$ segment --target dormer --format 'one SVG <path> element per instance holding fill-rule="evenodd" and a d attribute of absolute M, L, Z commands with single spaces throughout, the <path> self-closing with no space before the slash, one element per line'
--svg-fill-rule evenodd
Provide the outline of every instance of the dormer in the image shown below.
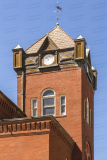
<path fill-rule="evenodd" d="M 93 87 L 94 91 L 97 90 L 97 74 L 98 74 L 96 69 L 92 66 L 91 68 L 93 73 Z"/>
<path fill-rule="evenodd" d="M 93 79 L 93 73 L 91 67 L 91 60 L 90 51 L 90 47 L 86 49 L 86 69 L 88 77 L 91 83 L 92 83 Z"/>
<path fill-rule="evenodd" d="M 97 90 L 97 71 L 91 64 L 91 57 L 90 52 L 90 48 L 89 46 L 86 50 L 86 57 L 84 66 L 85 68 L 86 74 L 88 78 L 90 83 L 93 88 L 94 91 Z"/>
<path fill-rule="evenodd" d="M 47 36 L 40 47 L 38 51 L 39 52 L 45 51 L 48 50 L 54 50 L 58 49 L 58 47 L 48 35 Z"/>
<path fill-rule="evenodd" d="M 86 50 L 86 59 L 87 63 L 91 66 L 91 59 L 90 52 L 90 48 L 89 46 Z"/>

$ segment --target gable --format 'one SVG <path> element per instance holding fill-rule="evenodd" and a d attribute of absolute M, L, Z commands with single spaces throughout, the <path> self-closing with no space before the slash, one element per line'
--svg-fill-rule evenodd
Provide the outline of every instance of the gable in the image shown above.
<path fill-rule="evenodd" d="M 22 110 L 18 108 L 19 107 L 15 105 L 1 90 L 0 93 L 0 120 L 5 119 L 20 118 L 26 117 L 26 115 Z"/>
<path fill-rule="evenodd" d="M 47 36 L 40 47 L 38 51 L 39 52 L 46 50 L 51 50 L 58 49 L 57 45 L 55 44 L 49 36 Z"/>

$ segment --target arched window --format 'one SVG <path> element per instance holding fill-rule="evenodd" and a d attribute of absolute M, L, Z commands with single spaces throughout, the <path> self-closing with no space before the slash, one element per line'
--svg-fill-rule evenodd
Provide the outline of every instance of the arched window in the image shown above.
<path fill-rule="evenodd" d="M 45 90 L 42 94 L 42 115 L 55 115 L 55 92 L 51 89 L 47 89 L 49 90 Z"/>

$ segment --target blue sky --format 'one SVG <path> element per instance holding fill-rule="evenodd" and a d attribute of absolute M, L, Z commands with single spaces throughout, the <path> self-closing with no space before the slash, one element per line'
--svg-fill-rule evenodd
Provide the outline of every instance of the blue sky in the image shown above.
<path fill-rule="evenodd" d="M 95 124 L 95 128 L 94 132 L 95 138 L 95 151 L 94 149 L 95 160 L 106 160 L 107 140 L 107 135 L 106 137 L 107 129 L 107 115 L 106 117 L 107 111 L 107 65 L 106 67 L 107 57 L 106 49 L 107 41 L 107 0 L 76 0 L 77 1 L 69 0 L 62 0 L 64 1 L 59 0 L 59 4 L 63 11 L 59 13 L 59 26 L 66 32 L 75 40 L 80 34 L 86 39 L 87 43 L 87 47 L 90 46 L 91 56 L 92 65 L 97 69 L 98 73 L 98 89 L 95 93 L 95 112 L 94 116 Z M 32 44 L 56 26 L 56 14 L 54 11 L 56 10 L 55 6 L 57 2 L 56 0 L 48 1 L 50 0 L 38 0 L 40 1 L 32 0 L 4 0 L 6 1 L 1 0 L 0 9 L 0 69 L 0 90 L 10 98 L 13 102 L 17 103 L 16 93 L 17 88 L 16 75 L 15 71 L 13 69 L 13 55 L 11 49 L 15 48 L 18 44 L 24 49 L 28 48 Z"/>

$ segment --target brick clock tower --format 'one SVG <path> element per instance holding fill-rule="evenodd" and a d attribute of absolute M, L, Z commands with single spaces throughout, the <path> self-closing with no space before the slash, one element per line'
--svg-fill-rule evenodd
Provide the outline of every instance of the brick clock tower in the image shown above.
<path fill-rule="evenodd" d="M 88 160 L 94 160 L 94 92 L 97 88 L 97 72 L 91 64 L 90 52 L 90 48 L 86 48 L 86 43 L 85 39 L 81 35 L 76 39 L 74 40 L 58 26 L 56 27 L 24 51 L 19 45 L 13 50 L 13 67 L 17 74 L 17 106 L 29 117 L 35 117 L 52 115 L 61 125 L 66 131 L 73 139 L 76 143 L 75 148 L 72 153 L 72 157 L 77 157 L 71 159 Z"/>

